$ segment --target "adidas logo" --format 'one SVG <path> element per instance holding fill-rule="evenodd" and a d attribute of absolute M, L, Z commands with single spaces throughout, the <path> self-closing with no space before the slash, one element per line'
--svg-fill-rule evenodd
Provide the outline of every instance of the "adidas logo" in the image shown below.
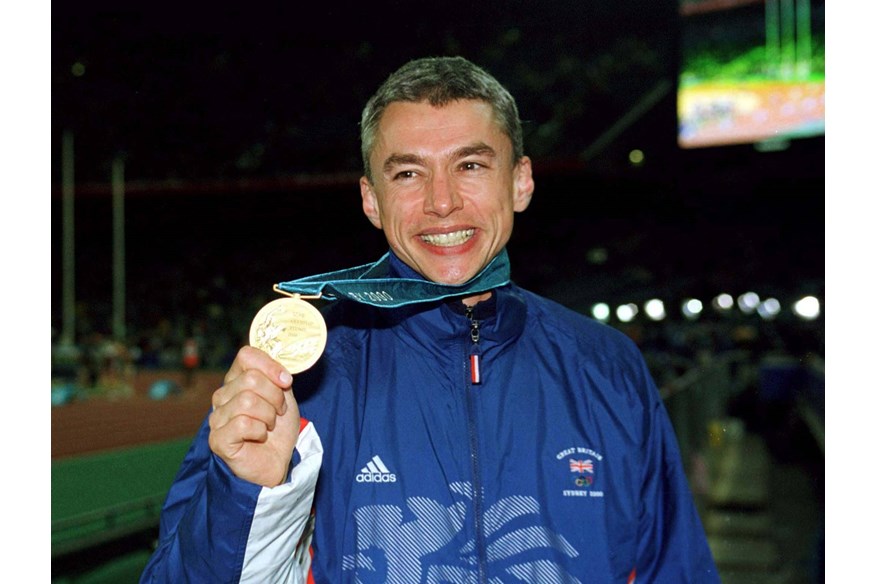
<path fill-rule="evenodd" d="M 375 455 L 366 466 L 361 469 L 360 473 L 356 475 L 356 481 L 360 483 L 392 483 L 396 482 L 396 475 L 390 472 L 378 455 Z"/>

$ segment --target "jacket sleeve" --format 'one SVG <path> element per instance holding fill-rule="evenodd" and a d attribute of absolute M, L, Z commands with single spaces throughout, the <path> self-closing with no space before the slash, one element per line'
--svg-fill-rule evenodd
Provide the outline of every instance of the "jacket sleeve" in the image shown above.
<path fill-rule="evenodd" d="M 708 584 L 721 582 L 687 480 L 675 434 L 666 410 L 650 375 L 644 373 L 650 399 L 649 433 L 646 437 L 639 516 L 637 561 L 635 575 L 635 582 L 683 584 Z"/>
<path fill-rule="evenodd" d="M 161 514 L 158 545 L 141 576 L 140 583 L 258 582 L 263 583 L 305 583 L 310 566 L 309 545 L 309 529 L 316 479 L 322 459 L 322 448 L 313 426 L 303 422 L 289 481 L 274 488 L 262 487 L 236 477 L 222 460 L 211 452 L 208 445 L 209 426 L 205 420 L 186 455 L 170 489 Z"/>

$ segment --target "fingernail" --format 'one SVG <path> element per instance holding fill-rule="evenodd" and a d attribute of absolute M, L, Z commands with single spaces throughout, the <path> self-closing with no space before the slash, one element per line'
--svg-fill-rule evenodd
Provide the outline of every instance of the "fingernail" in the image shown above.
<path fill-rule="evenodd" d="M 291 374 L 286 371 L 282 371 L 279 377 L 282 384 L 287 385 L 291 384 L 292 380 L 292 378 Z"/>

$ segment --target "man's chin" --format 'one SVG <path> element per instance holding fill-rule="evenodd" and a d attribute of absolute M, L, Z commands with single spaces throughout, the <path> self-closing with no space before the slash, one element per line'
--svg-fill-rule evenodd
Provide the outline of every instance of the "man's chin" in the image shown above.
<path fill-rule="evenodd" d="M 442 250 L 429 254 L 422 254 L 416 258 L 416 270 L 429 280 L 436 283 L 448 285 L 458 285 L 466 283 L 477 275 L 482 267 L 480 258 L 473 257 L 470 249 L 468 253 L 459 253 L 458 248 L 456 254 L 452 253 L 448 250 Z"/>
<path fill-rule="evenodd" d="M 469 270 L 454 269 L 435 269 L 427 270 L 426 277 L 433 282 L 446 285 L 458 285 L 466 283 L 474 277 L 477 273 Z"/>

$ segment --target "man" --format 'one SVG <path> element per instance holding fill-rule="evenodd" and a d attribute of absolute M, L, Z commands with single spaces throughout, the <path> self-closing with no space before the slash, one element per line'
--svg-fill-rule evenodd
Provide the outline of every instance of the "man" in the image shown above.
<path fill-rule="evenodd" d="M 635 345 L 622 334 L 510 283 L 506 249 L 516 213 L 526 210 L 534 189 L 530 159 L 523 155 L 520 123 L 514 100 L 494 78 L 462 58 L 429 58 L 409 62 L 389 78 L 367 104 L 360 124 L 365 175 L 360 181 L 364 214 L 385 234 L 391 253 L 345 280 L 340 273 L 325 275 L 325 284 L 341 297 L 325 311 L 329 333 L 326 351 L 314 367 L 294 377 L 259 349 L 243 347 L 213 398 L 213 410 L 184 461 L 163 510 L 159 546 L 142 577 L 144 582 L 470 582 L 718 582 L 717 573 L 689 492 L 672 430 L 654 384 Z M 378 291 L 349 287 L 375 285 Z"/>

